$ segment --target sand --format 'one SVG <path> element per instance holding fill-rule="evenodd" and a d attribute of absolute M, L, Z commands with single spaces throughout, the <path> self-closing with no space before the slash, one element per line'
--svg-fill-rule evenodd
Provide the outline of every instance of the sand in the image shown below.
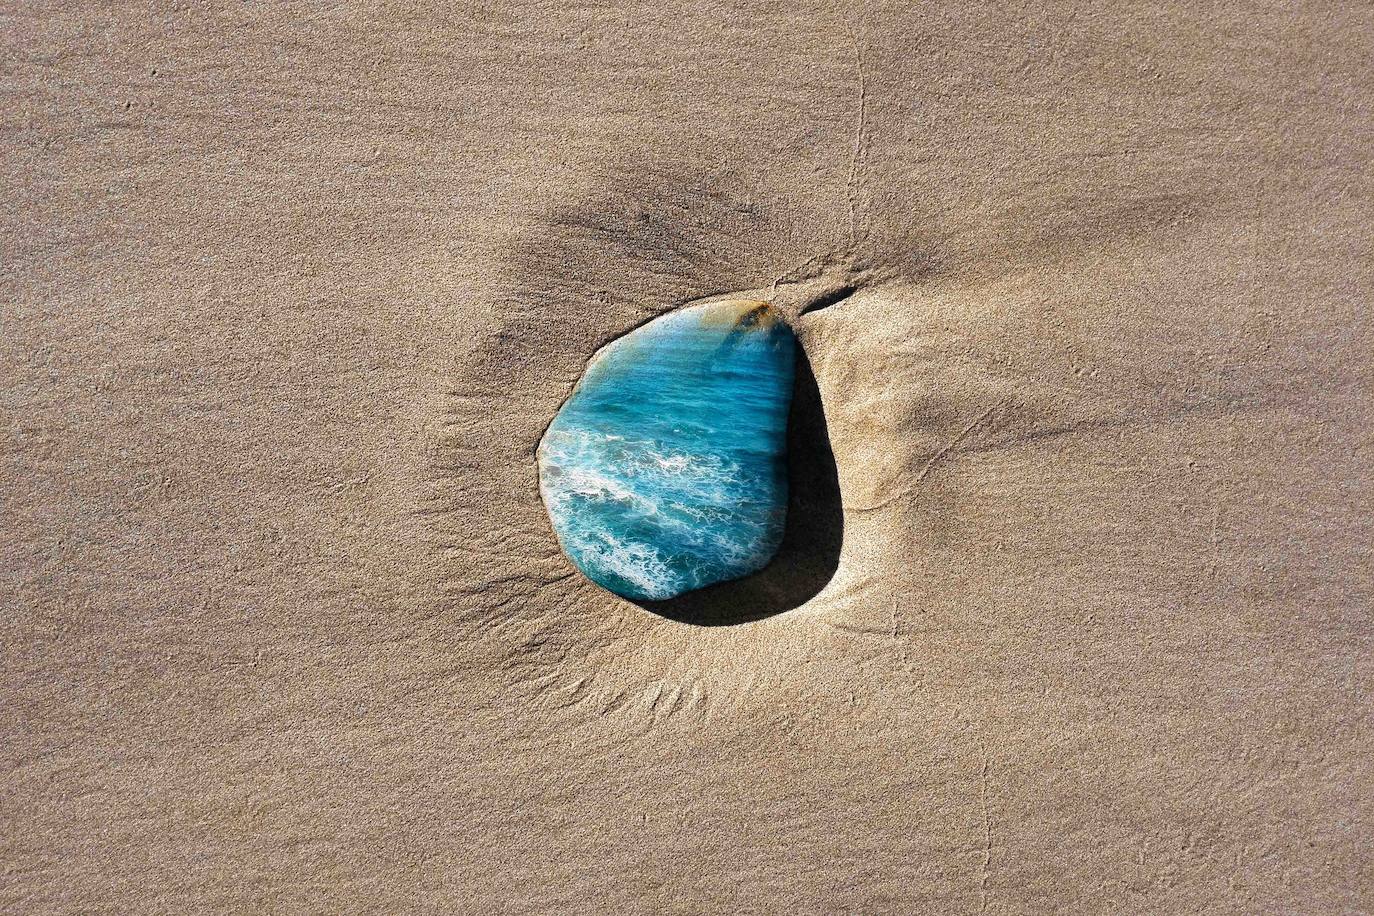
<path fill-rule="evenodd" d="M 884 913 L 1356 913 L 1374 910 L 1374 731 L 1371 185 L 1374 25 L 1366 11 L 1325 5 L 714 4 L 678 4 L 4 5 L 0 246 L 0 600 L 0 909 L 7 912 Z M 595 349 L 652 316 L 701 297 L 762 291 L 791 311 L 816 379 L 844 506 L 834 575 L 798 607 L 738 626 L 699 626 L 620 600 L 583 580 L 557 548 L 538 494 L 533 450 Z"/>

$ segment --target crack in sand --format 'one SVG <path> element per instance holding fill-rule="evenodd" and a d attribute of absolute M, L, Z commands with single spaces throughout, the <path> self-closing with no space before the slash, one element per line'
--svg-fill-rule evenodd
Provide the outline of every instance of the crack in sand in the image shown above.
<path fill-rule="evenodd" d="M 906 667 L 908 663 L 908 656 L 906 643 L 901 634 L 897 600 L 895 597 L 891 603 L 891 638 L 899 650 L 902 666 Z"/>
<path fill-rule="evenodd" d="M 858 246 L 858 212 L 857 185 L 865 157 L 866 114 L 867 108 L 867 76 L 864 64 L 863 48 L 853 21 L 846 16 L 845 23 L 852 45 L 858 84 L 858 108 L 846 190 L 848 203 L 850 247 L 851 252 Z"/>
<path fill-rule="evenodd" d="M 980 780 L 980 790 L 984 831 L 983 840 L 983 854 L 979 888 L 980 894 L 980 914 L 985 914 L 988 906 L 988 894 L 987 887 L 990 875 L 992 841 L 991 840 L 991 821 L 988 808 L 987 795 L 989 768 L 989 761 L 985 747 L 982 756 L 982 766 Z"/>
<path fill-rule="evenodd" d="M 932 472 L 937 465 L 995 412 L 1011 401 L 1002 401 L 983 411 L 979 416 L 966 426 L 952 439 L 930 457 L 908 486 L 877 503 L 865 506 L 847 506 L 846 510 L 858 513 L 872 511 L 883 508 L 913 493 L 921 482 Z"/>

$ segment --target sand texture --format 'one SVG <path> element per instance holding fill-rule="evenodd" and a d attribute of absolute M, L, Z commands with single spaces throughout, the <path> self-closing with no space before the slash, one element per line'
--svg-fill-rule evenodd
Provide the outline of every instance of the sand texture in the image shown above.
<path fill-rule="evenodd" d="M 1366 913 L 1374 910 L 1374 386 L 1373 15 L 1363 4 L 722 4 L 688 3 L 1 4 L 0 418 L 0 911 L 8 913 Z M 807 421 L 827 434 L 836 502 L 813 495 L 805 563 L 768 593 L 663 613 L 612 596 L 579 576 L 558 548 L 538 494 L 534 449 L 597 347 L 666 310 L 717 294 L 774 300 L 795 322 L 819 399 Z M 749 601 L 761 620 L 720 626 Z"/>

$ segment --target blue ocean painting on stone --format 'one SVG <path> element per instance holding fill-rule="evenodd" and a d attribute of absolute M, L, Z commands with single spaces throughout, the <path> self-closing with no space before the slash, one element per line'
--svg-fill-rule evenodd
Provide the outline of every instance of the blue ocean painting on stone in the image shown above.
<path fill-rule="evenodd" d="M 691 306 L 662 316 L 602 348 L 590 361 L 580 381 L 547 430 L 538 449 L 540 490 L 562 549 L 586 576 L 610 591 L 634 600 L 664 600 L 701 587 L 751 574 L 766 565 L 782 543 L 788 495 L 786 439 L 797 345 L 791 329 L 766 302 L 736 299 Z"/>

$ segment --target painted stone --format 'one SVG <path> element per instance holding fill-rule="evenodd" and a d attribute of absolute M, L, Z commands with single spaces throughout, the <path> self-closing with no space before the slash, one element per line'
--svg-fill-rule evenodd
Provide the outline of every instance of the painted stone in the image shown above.
<path fill-rule="evenodd" d="M 540 489 L 555 532 L 566 554 L 588 578 L 614 593 L 637 600 L 663 600 L 715 583 L 746 576 L 768 564 L 783 538 L 788 494 L 786 439 L 797 345 L 792 331 L 767 302 L 728 299 L 689 307 L 664 315 L 603 347 L 590 361 L 579 383 L 547 429 L 538 451 Z"/>

